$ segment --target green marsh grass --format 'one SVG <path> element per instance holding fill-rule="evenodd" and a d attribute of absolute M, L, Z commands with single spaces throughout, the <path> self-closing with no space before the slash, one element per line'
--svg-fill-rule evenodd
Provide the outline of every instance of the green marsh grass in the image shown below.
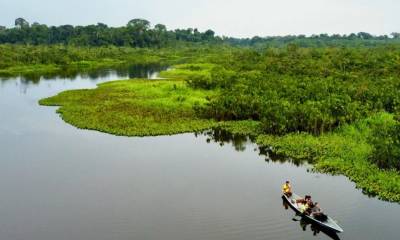
<path fill-rule="evenodd" d="M 56 96 L 40 100 L 40 105 L 59 106 L 58 112 L 65 121 L 79 128 L 96 130 L 117 135 L 137 136 L 167 135 L 188 132 L 194 132 L 216 127 L 222 128 L 234 134 L 245 134 L 257 139 L 257 144 L 262 147 L 272 147 L 276 154 L 288 156 L 299 161 L 307 161 L 313 164 L 316 171 L 345 175 L 367 194 L 375 195 L 384 200 L 400 202 L 400 175 L 398 171 L 380 169 L 369 160 L 374 147 L 368 140 L 371 136 L 374 125 L 387 121 L 393 121 L 393 115 L 388 113 L 378 113 L 369 117 L 341 127 L 331 132 L 323 133 L 318 136 L 306 133 L 291 133 L 281 136 L 263 135 L 263 122 L 250 120 L 219 122 L 199 117 L 195 110 L 197 106 L 204 106 L 220 92 L 217 88 L 210 90 L 199 88 L 193 88 L 189 86 L 191 78 L 201 76 L 209 77 L 215 65 L 211 64 L 198 63 L 176 65 L 172 70 L 161 72 L 160 76 L 169 79 L 165 80 L 152 80 L 136 79 L 110 82 L 101 84 L 95 89 L 72 90 L 60 93 Z"/>
<path fill-rule="evenodd" d="M 387 113 L 380 113 L 363 120 L 358 121 L 354 124 L 342 126 L 334 132 L 316 136 L 305 133 L 293 133 L 282 136 L 260 135 L 257 139 L 258 145 L 272 147 L 275 153 L 293 158 L 297 160 L 304 160 L 314 164 L 315 170 L 335 174 L 342 174 L 346 176 L 355 183 L 357 187 L 362 189 L 364 193 L 377 196 L 381 199 L 391 201 L 400 202 L 400 175 L 398 171 L 394 170 L 387 170 L 379 169 L 376 165 L 371 163 L 368 159 L 374 148 L 368 141 L 372 131 L 372 126 L 384 121 L 394 121 L 392 115 Z"/>
<path fill-rule="evenodd" d="M 198 63 L 194 64 L 181 64 L 175 65 L 172 69 L 165 71 L 160 72 L 160 77 L 164 78 L 175 79 L 182 79 L 186 80 L 189 79 L 194 76 L 209 76 L 211 75 L 210 71 L 215 65 L 207 63 Z"/>
<path fill-rule="evenodd" d="M 195 90 L 188 87 L 185 82 L 173 80 L 152 80 L 134 79 L 132 80 L 116 81 L 99 84 L 96 89 L 89 89 L 65 91 L 53 97 L 40 100 L 40 105 L 55 106 L 61 106 L 57 111 L 66 122 L 83 129 L 92 129 L 117 135 L 134 136 L 166 135 L 187 132 L 199 131 L 213 127 L 216 123 L 212 120 L 197 118 L 193 109 L 193 105 L 198 104 L 198 105 L 205 104 L 207 96 L 214 94 L 214 91 Z"/>

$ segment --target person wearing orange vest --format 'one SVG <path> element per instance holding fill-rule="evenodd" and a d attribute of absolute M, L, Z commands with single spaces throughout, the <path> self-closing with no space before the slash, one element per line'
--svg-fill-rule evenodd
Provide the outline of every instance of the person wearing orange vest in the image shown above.
<path fill-rule="evenodd" d="M 289 181 L 286 181 L 284 185 L 282 187 L 283 194 L 284 194 L 289 197 L 292 195 L 292 191 L 291 186 Z"/>

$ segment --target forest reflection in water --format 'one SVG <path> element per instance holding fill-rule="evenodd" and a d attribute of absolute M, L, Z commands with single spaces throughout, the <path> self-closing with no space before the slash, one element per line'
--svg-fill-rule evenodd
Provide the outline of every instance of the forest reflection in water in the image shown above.
<path fill-rule="evenodd" d="M 241 134 L 234 134 L 230 132 L 219 127 L 218 127 L 200 132 L 196 132 L 195 135 L 196 137 L 200 135 L 207 136 L 206 143 L 217 143 L 221 146 L 228 144 L 232 145 L 236 151 L 241 152 L 245 151 L 247 147 L 253 147 L 254 151 L 258 151 L 258 154 L 265 157 L 265 162 L 278 162 L 282 163 L 289 162 L 296 166 L 300 166 L 304 164 L 309 162 L 302 160 L 288 157 L 280 154 L 276 154 L 271 147 L 261 147 L 255 145 L 256 139 L 250 136 Z"/>
<path fill-rule="evenodd" d="M 79 78 L 83 78 L 91 80 L 95 80 L 113 75 L 119 78 L 154 78 L 154 76 L 161 71 L 169 68 L 159 64 L 120 64 L 107 68 L 102 67 L 100 68 L 74 67 L 64 67 L 60 70 L 56 71 L 45 72 L 41 71 L 34 71 L 21 74 L 6 74 L 4 73 L 0 75 L 0 80 L 4 81 L 7 80 L 11 80 L 14 78 L 20 78 L 24 83 L 29 84 L 38 84 L 42 80 L 66 79 L 73 80 Z"/>
<path fill-rule="evenodd" d="M 202 136 L 206 136 L 206 143 L 218 143 L 221 147 L 227 145 L 231 145 L 236 151 L 240 152 L 244 152 L 247 147 L 253 147 L 256 152 L 261 156 L 264 156 L 266 162 L 278 162 L 282 163 L 289 162 L 296 166 L 300 166 L 306 163 L 306 162 L 294 159 L 277 154 L 274 153 L 271 148 L 267 147 L 259 147 L 255 146 L 256 139 L 247 135 L 235 134 L 218 127 L 204 131 L 195 133 L 196 137 Z M 339 236 L 336 233 L 323 228 L 298 215 L 293 211 L 293 218 L 287 220 L 298 222 L 300 229 L 305 232 L 310 231 L 314 237 L 318 238 L 320 234 L 326 235 L 328 237 L 335 240 L 340 240 Z M 292 211 L 290 207 L 284 199 L 282 199 L 282 205 L 285 210 Z"/>

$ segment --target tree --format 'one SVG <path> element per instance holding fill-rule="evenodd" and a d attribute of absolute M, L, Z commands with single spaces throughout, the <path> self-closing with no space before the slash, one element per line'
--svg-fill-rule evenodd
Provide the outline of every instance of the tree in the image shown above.
<path fill-rule="evenodd" d="M 15 21 L 15 27 L 20 28 L 30 27 L 29 26 L 29 22 L 22 18 L 17 18 Z"/>
<path fill-rule="evenodd" d="M 400 39 L 400 33 L 396 32 L 394 32 L 390 34 L 394 39 Z"/>
<path fill-rule="evenodd" d="M 356 35 L 360 38 L 363 39 L 371 39 L 374 37 L 370 34 L 365 32 L 360 32 Z"/>
<path fill-rule="evenodd" d="M 400 133 L 399 135 L 400 126 L 398 121 L 393 122 L 385 120 L 387 121 L 383 121 L 372 123 L 372 130 L 371 135 L 368 140 L 372 144 L 373 148 L 372 154 L 369 156 L 369 160 L 377 165 L 381 168 L 388 169 L 395 169 L 400 170 Z"/>
<path fill-rule="evenodd" d="M 149 33 L 150 23 L 150 22 L 144 19 L 133 19 L 128 22 L 127 27 L 127 31 L 130 36 L 131 39 L 129 44 L 132 46 L 137 47 L 146 47 L 151 45 L 151 38 Z"/>
<path fill-rule="evenodd" d="M 215 32 L 214 31 L 209 29 L 210 30 L 207 30 L 204 34 L 206 37 L 206 39 L 210 39 L 214 38 Z"/>
<path fill-rule="evenodd" d="M 159 47 L 166 45 L 168 41 L 168 33 L 166 26 L 162 24 L 157 24 L 154 26 L 154 30 L 151 32 L 153 33 L 151 39 L 152 44 L 154 44 Z"/>
<path fill-rule="evenodd" d="M 254 45 L 262 41 L 264 39 L 258 36 L 254 36 L 250 41 L 250 44 L 253 45 Z"/>
<path fill-rule="evenodd" d="M 154 30 L 156 30 L 158 32 L 166 32 L 167 30 L 166 26 L 162 24 L 157 24 L 154 26 Z"/>
<path fill-rule="evenodd" d="M 48 38 L 49 34 L 49 30 L 48 27 L 44 24 L 40 24 L 36 22 L 31 25 L 29 37 L 29 42 L 33 44 L 48 44 L 49 39 Z"/>
<path fill-rule="evenodd" d="M 150 22 L 144 19 L 133 19 L 128 22 L 127 27 L 134 28 L 134 29 L 142 32 L 148 30 L 150 27 Z"/>
<path fill-rule="evenodd" d="M 98 22 L 100 23 L 97 23 L 97 28 L 102 29 L 107 29 L 108 27 L 106 24 L 102 23 Z"/>

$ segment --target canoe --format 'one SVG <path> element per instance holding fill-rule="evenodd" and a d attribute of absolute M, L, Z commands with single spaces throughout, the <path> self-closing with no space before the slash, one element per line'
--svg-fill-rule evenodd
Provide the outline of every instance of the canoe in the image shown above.
<path fill-rule="evenodd" d="M 291 197 L 288 197 L 285 195 L 282 196 L 288 203 L 291 207 L 294 210 L 303 217 L 316 224 L 329 230 L 331 230 L 335 232 L 343 232 L 343 230 L 333 219 L 328 216 L 327 220 L 325 221 L 320 221 L 311 216 L 305 214 L 300 211 L 300 207 L 299 206 L 296 202 L 297 199 L 301 199 L 303 198 L 293 193 Z"/>

